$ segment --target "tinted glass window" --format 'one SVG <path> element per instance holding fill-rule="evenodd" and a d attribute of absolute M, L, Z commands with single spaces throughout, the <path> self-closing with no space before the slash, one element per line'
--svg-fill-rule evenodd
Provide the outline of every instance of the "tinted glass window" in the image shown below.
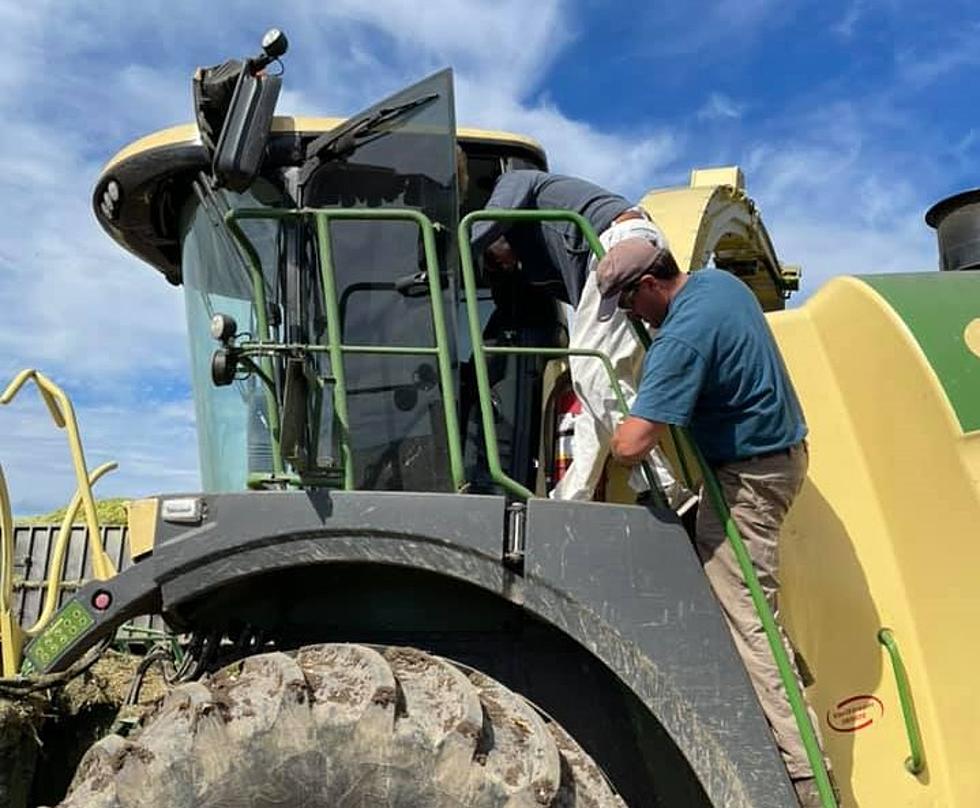
<path fill-rule="evenodd" d="M 409 208 L 421 211 L 440 226 L 438 260 L 445 278 L 444 298 L 450 335 L 454 334 L 456 273 L 455 231 L 458 219 L 454 108 L 451 73 L 446 70 L 391 97 L 354 118 L 361 119 L 417 101 L 418 105 L 392 118 L 346 157 L 327 162 L 311 176 L 304 190 L 304 205 L 313 208 Z M 450 484 L 443 413 L 435 357 L 422 355 L 347 355 L 345 359 L 350 415 L 350 436 L 357 488 L 400 490 L 449 490 Z M 425 286 L 409 283 L 426 265 L 419 230 L 414 223 L 382 221 L 333 222 L 331 236 L 344 343 L 352 345 L 391 346 L 435 346 L 430 301 Z M 324 372 L 330 368 L 326 356 L 320 358 Z M 455 346 L 447 346 L 455 363 Z"/>
<path fill-rule="evenodd" d="M 216 387 L 211 381 L 211 357 L 218 345 L 209 332 L 212 315 L 220 313 L 234 317 L 241 335 L 257 333 L 250 274 L 220 217 L 227 208 L 256 208 L 281 206 L 283 196 L 268 183 L 260 180 L 244 195 L 221 191 L 202 200 L 191 197 L 182 216 L 182 267 L 192 367 L 192 375 L 203 488 L 212 492 L 244 490 L 248 472 L 269 472 L 272 468 L 266 389 L 254 375 L 225 387 Z M 277 301 L 275 270 L 279 224 L 272 220 L 243 221 L 243 228 L 262 260 L 267 301 Z"/>

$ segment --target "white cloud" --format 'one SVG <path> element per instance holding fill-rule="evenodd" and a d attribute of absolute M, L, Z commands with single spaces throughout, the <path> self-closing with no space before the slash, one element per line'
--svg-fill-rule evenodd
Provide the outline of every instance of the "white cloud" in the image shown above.
<path fill-rule="evenodd" d="M 664 128 L 646 131 L 604 132 L 585 122 L 569 118 L 547 99 L 524 103 L 510 95 L 463 76 L 457 82 L 458 119 L 473 125 L 520 132 L 535 138 L 547 147 L 551 170 L 582 176 L 611 189 L 637 198 L 655 182 L 664 168 L 677 159 L 681 149 L 677 137 Z"/>
<path fill-rule="evenodd" d="M 103 477 L 94 490 L 97 497 L 138 497 L 160 492 L 199 490 L 200 482 L 197 470 L 197 446 L 191 402 L 182 400 L 146 409 L 133 402 L 75 407 L 89 470 L 112 459 L 119 463 L 119 469 Z M 47 512 L 67 504 L 77 488 L 65 431 L 55 428 L 47 411 L 33 390 L 24 388 L 12 404 L 0 410 L 4 428 L 0 435 L 0 456 L 15 515 L 26 516 Z"/>
<path fill-rule="evenodd" d="M 10 370 L 12 365 L 44 365 L 53 373 L 76 377 L 124 374 L 131 370 L 173 372 L 183 367 L 185 354 L 180 294 L 161 282 L 157 273 L 140 266 L 109 241 L 100 230 L 89 207 L 89 196 L 98 170 L 78 155 L 82 145 L 70 134 L 60 135 L 35 124 L 23 121 L 10 126 L 20 148 L 0 157 L 0 170 L 5 178 L 0 186 L 7 203 L 0 230 L 4 247 L 0 259 L 0 291 L 5 307 L 4 327 L 0 331 L 0 368 Z"/>
<path fill-rule="evenodd" d="M 899 51 L 895 56 L 899 75 L 904 81 L 917 88 L 923 88 L 951 73 L 963 69 L 973 69 L 980 65 L 980 51 L 977 47 L 977 40 L 980 35 L 980 22 L 974 21 L 947 32 L 931 49 L 921 45 Z"/>
<path fill-rule="evenodd" d="M 922 210 L 910 211 L 887 226 L 881 225 L 871 227 L 821 216 L 811 217 L 804 211 L 775 211 L 767 220 L 777 236 L 777 247 L 786 262 L 801 265 L 803 270 L 801 293 L 791 298 L 791 305 L 799 305 L 831 278 L 840 275 L 927 271 L 936 269 L 937 255 L 934 235 L 922 224 Z"/>
<path fill-rule="evenodd" d="M 854 36 L 857 25 L 865 13 L 865 4 L 864 0 L 855 0 L 850 3 L 842 17 L 831 27 L 831 31 L 841 39 L 848 40 Z"/>
<path fill-rule="evenodd" d="M 7 59 L 0 75 L 0 112 L 7 128 L 0 150 L 0 190 L 5 206 L 0 222 L 0 299 L 6 316 L 0 332 L 0 373 L 6 378 L 22 366 L 39 366 L 80 400 L 79 413 L 91 465 L 116 453 L 123 466 L 98 489 L 127 494 L 197 487 L 196 444 L 184 377 L 187 360 L 181 293 L 110 241 L 94 222 L 88 199 L 101 165 L 118 149 L 142 134 L 190 118 L 190 75 L 195 66 L 254 52 L 263 29 L 279 24 L 291 39 L 280 111 L 295 114 L 348 114 L 447 64 L 456 69 L 459 122 L 526 133 L 543 142 L 555 170 L 586 177 L 634 198 L 708 161 L 699 131 L 631 108 L 602 126 L 569 115 L 548 96 L 548 70 L 587 33 L 586 11 L 561 0 L 531 4 L 517 0 L 446 0 L 422 5 L 394 0 L 307 0 L 273 7 L 250 0 L 210 4 L 146 0 L 136 14 L 128 4 L 0 3 Z M 740 161 L 782 258 L 803 264 L 807 294 L 833 273 L 926 268 L 936 265 L 933 235 L 920 221 L 928 200 L 918 180 L 941 172 L 934 164 L 909 157 L 879 138 L 882 130 L 910 129 L 907 110 L 873 98 L 835 104 L 825 97 L 792 99 L 757 123 L 759 135 L 716 147 L 721 162 Z M 700 64 L 725 58 L 728 40 L 750 49 L 794 15 L 800 4 L 761 0 L 713 0 L 695 7 L 659 3 L 646 17 L 636 16 L 636 41 L 654 42 L 663 58 L 697 52 Z M 74 483 L 54 462 L 65 447 L 35 399 L 30 412 L 14 407 L 0 410 L 0 454 L 21 512 L 52 509 L 69 497 Z M 897 57 L 899 78 L 920 85 L 976 62 L 976 30 L 966 30 L 935 55 L 923 47 Z M 715 92 L 697 114 L 701 121 L 735 120 L 752 104 L 753 120 L 765 111 L 748 97 L 737 100 Z M 835 25 L 837 36 L 851 37 L 865 12 L 865 0 L 855 0 Z M 966 162 L 976 138 L 963 137 L 957 166 Z"/>
<path fill-rule="evenodd" d="M 376 0 L 370 4 L 357 0 L 335 0 L 329 13 L 350 20 L 369 24 L 389 35 L 402 61 L 416 64 L 422 57 L 434 67 L 452 63 L 464 75 L 492 78 L 494 88 L 518 97 L 527 92 L 540 77 L 544 69 L 569 41 L 570 33 L 564 21 L 570 9 L 558 0 L 547 0 L 529 5 L 521 0 L 445 0 L 441 2 L 416 4 L 392 0 Z"/>
<path fill-rule="evenodd" d="M 791 299 L 796 306 L 833 275 L 930 270 L 936 267 L 935 235 L 923 224 L 923 213 L 931 202 L 907 175 L 907 167 L 876 146 L 856 105 L 839 104 L 813 111 L 811 117 L 800 121 L 800 134 L 760 144 L 751 149 L 745 164 L 750 195 L 757 201 L 781 260 L 803 266 L 802 292 Z"/>
<path fill-rule="evenodd" d="M 741 118 L 745 107 L 721 92 L 712 92 L 697 114 L 698 120 L 731 120 Z"/>

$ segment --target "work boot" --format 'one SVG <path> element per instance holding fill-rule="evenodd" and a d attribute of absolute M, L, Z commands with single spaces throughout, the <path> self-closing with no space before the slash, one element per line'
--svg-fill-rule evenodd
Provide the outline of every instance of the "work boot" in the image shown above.
<path fill-rule="evenodd" d="M 791 780 L 793 785 L 801 808 L 824 808 L 820 795 L 815 776 Z M 837 806 L 842 807 L 841 795 L 832 771 L 827 771 L 831 786 Z"/>

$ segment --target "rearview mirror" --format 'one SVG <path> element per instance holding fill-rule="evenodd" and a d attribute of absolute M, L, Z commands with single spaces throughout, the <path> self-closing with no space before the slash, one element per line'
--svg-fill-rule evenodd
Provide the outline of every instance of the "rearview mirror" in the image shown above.
<path fill-rule="evenodd" d="M 270 132 L 272 120 L 282 81 L 278 76 L 252 75 L 244 70 L 240 75 L 215 150 L 212 167 L 213 173 L 219 184 L 237 192 L 242 192 L 250 186 L 259 172 Z"/>
<path fill-rule="evenodd" d="M 285 35 L 277 29 L 270 29 L 262 40 L 263 54 L 243 60 L 230 60 L 214 67 L 197 69 L 193 81 L 195 115 L 202 142 L 212 162 L 212 172 L 219 185 L 237 192 L 247 190 L 260 170 L 281 85 L 279 75 L 264 75 L 264 68 L 285 53 L 288 45 Z"/>

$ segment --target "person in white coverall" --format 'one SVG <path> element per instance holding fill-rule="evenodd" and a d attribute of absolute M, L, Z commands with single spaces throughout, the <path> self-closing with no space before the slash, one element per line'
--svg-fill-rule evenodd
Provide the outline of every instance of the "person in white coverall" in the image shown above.
<path fill-rule="evenodd" d="M 596 316 L 600 295 L 596 286 L 595 268 L 597 263 L 582 232 L 573 222 L 502 222 L 480 221 L 474 225 L 470 243 L 475 255 L 482 255 L 487 271 L 523 271 L 529 283 L 550 286 L 556 297 L 574 307 L 574 317 L 570 327 L 569 348 L 601 351 L 608 356 L 628 405 L 636 396 L 636 378 L 644 353 L 626 316 L 621 312 L 606 322 L 597 325 Z M 592 225 L 605 251 L 624 238 L 645 237 L 658 246 L 667 246 L 665 237 L 646 212 L 617 195 L 584 180 L 530 169 L 502 173 L 485 208 L 490 209 L 555 209 L 577 211 Z M 602 363 L 593 357 L 569 357 L 573 388 L 584 410 L 574 421 L 571 465 L 550 496 L 561 499 L 592 500 L 606 460 L 613 431 L 623 418 L 610 380 Z M 648 460 L 671 506 L 681 510 L 694 496 L 678 482 L 659 449 L 655 449 Z M 639 493 L 648 488 L 640 473 L 634 472 L 629 483 Z"/>

